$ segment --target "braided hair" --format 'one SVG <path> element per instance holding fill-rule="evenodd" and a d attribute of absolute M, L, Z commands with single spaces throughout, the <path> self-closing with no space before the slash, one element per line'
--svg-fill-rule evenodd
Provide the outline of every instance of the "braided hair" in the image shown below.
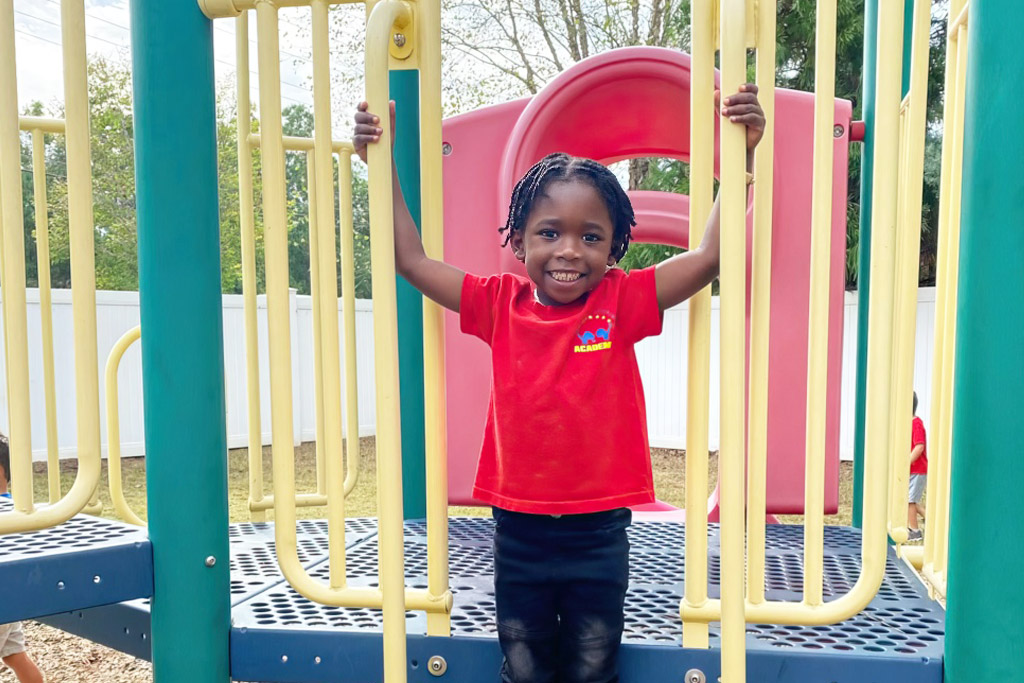
<path fill-rule="evenodd" d="M 549 183 L 557 181 L 577 181 L 589 183 L 601 196 L 605 203 L 613 225 L 613 231 L 611 255 L 617 263 L 625 254 L 632 236 L 631 228 L 636 225 L 633 208 L 627 195 L 614 175 L 607 167 L 593 160 L 560 152 L 547 155 L 533 166 L 519 181 L 513 190 L 506 224 L 498 230 L 505 235 L 503 246 L 508 245 L 514 233 L 523 231 L 534 204 Z"/>

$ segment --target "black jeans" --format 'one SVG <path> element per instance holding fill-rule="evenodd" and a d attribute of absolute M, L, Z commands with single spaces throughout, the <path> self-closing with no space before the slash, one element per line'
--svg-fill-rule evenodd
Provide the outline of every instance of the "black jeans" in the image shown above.
<path fill-rule="evenodd" d="M 596 513 L 556 517 L 512 512 L 495 508 L 494 558 L 495 562 L 495 593 L 499 641 L 505 658 L 500 676 L 503 683 L 614 683 L 618 681 L 618 653 L 623 630 L 625 594 L 628 586 L 629 544 L 626 531 L 631 521 L 631 510 L 619 509 Z"/>

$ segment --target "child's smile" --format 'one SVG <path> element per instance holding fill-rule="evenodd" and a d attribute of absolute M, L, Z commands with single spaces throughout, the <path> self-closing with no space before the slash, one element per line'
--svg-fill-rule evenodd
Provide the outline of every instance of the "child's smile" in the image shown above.
<path fill-rule="evenodd" d="M 524 262 L 529 276 L 536 286 L 537 299 L 544 305 L 562 305 L 574 302 L 588 293 L 599 283 L 615 260 L 611 255 L 614 230 L 605 201 L 597 190 L 587 183 L 572 181 L 551 182 L 538 199 L 526 222 L 525 228 L 512 236 L 511 243 L 517 258 Z"/>

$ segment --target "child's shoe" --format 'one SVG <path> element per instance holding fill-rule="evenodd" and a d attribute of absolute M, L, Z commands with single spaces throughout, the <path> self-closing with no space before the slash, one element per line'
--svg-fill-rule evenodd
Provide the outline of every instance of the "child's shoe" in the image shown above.
<path fill-rule="evenodd" d="M 917 542 L 923 540 L 923 532 L 919 529 L 909 529 L 908 532 L 908 542 Z"/>

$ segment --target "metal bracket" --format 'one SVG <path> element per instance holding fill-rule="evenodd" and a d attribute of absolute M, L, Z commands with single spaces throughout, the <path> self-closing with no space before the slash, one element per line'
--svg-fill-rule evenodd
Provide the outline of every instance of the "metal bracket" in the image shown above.
<path fill-rule="evenodd" d="M 392 58 L 400 60 L 405 60 L 412 56 L 416 45 L 416 26 L 415 3 L 405 2 L 409 12 L 409 19 L 403 23 L 396 22 L 391 31 L 391 42 L 389 48 L 389 53 Z"/>

